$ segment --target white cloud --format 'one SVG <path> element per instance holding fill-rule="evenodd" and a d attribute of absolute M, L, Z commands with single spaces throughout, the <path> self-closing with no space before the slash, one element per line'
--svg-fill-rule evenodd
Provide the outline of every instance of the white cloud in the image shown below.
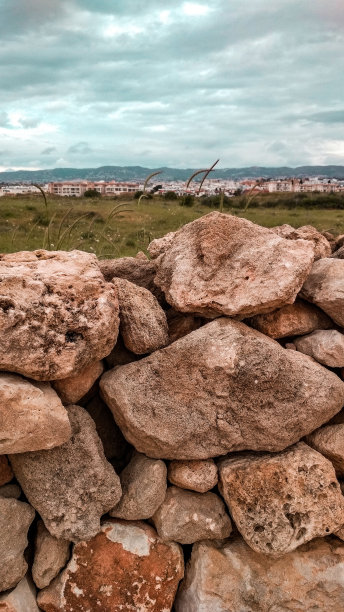
<path fill-rule="evenodd" d="M 207 14 L 210 10 L 209 6 L 201 4 L 190 2 L 185 2 L 182 6 L 182 10 L 185 15 L 194 16 L 202 16 Z"/>

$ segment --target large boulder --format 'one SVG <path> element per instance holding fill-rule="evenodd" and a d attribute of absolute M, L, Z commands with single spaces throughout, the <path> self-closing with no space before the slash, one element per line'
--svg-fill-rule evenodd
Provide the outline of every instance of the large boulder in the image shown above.
<path fill-rule="evenodd" d="M 58 396 L 48 383 L 29 381 L 17 375 L 0 373 L 0 453 L 19 453 L 47 449 L 60 445 L 67 441 L 72 434 L 67 412 Z"/>
<path fill-rule="evenodd" d="M 165 293 L 166 299 L 175 309 L 184 312 L 198 313 L 207 317 L 215 317 L 222 314 L 245 317 L 259 313 L 265 313 L 295 301 L 297 295 L 310 270 L 314 257 L 314 248 L 311 242 L 302 240 L 292 241 L 281 238 L 272 231 L 254 224 L 248 220 L 225 214 L 213 212 L 186 225 L 176 232 L 161 251 L 151 247 L 151 254 L 160 253 L 156 258 L 157 271 L 155 282 Z"/>
<path fill-rule="evenodd" d="M 333 327 L 333 323 L 329 317 L 317 307 L 301 300 L 297 299 L 294 304 L 290 304 L 270 313 L 257 315 L 251 318 L 246 321 L 249 325 L 270 337 L 277 339 L 286 337 L 297 336 L 308 334 L 318 329 L 328 329 Z"/>
<path fill-rule="evenodd" d="M 301 295 L 302 297 L 318 306 L 324 311 L 340 326 L 344 327 L 344 259 L 325 258 L 315 262 L 312 267 L 311 271 L 302 288 Z"/>
<path fill-rule="evenodd" d="M 338 331 L 333 329 L 326 330 L 317 330 L 307 335 L 294 339 L 294 343 L 298 351 L 310 356 L 320 363 L 333 368 L 339 368 L 344 366 L 344 335 Z"/>
<path fill-rule="evenodd" d="M 110 612 L 159 612 L 171 610 L 179 582 L 184 572 L 183 554 L 180 546 L 173 542 L 163 542 L 152 527 L 144 523 L 119 521 L 112 520 L 104 523 L 98 534 L 88 542 L 81 542 L 75 546 L 71 560 L 66 569 L 51 584 L 38 594 L 38 604 L 44 612 L 64 612 L 76 610 Z"/>
<path fill-rule="evenodd" d="M 61 446 L 50 450 L 10 455 L 13 470 L 26 496 L 34 508 L 38 511 L 50 533 L 57 538 L 69 539 L 75 541 L 91 539 L 99 530 L 101 516 L 115 506 L 121 496 L 120 480 L 113 468 L 106 460 L 101 442 L 96 432 L 96 426 L 86 410 L 77 406 L 69 406 L 68 413 L 72 428 L 72 438 Z"/>
<path fill-rule="evenodd" d="M 344 524 L 344 499 L 332 465 L 325 457 L 302 442 L 278 454 L 261 454 L 257 455 L 249 453 L 224 459 L 219 462 L 219 487 L 239 531 L 252 549 L 267 555 L 278 556 L 291 551 L 313 538 L 333 533 Z"/>
<path fill-rule="evenodd" d="M 34 510 L 29 504 L 13 499 L 0 496 L 0 592 L 15 587 L 24 576 L 27 570 L 28 565 L 24 557 L 24 551 L 28 544 L 27 537 L 28 529 L 34 518 L 35 514 Z"/>
<path fill-rule="evenodd" d="M 40 589 L 47 587 L 66 564 L 69 559 L 70 542 L 68 540 L 58 539 L 51 535 L 44 525 L 43 521 L 39 521 L 37 527 L 37 532 L 36 536 L 34 560 L 32 568 L 32 576 L 36 586 Z"/>
<path fill-rule="evenodd" d="M 337 375 L 298 352 L 284 349 L 275 341 L 241 323 L 225 318 L 218 318 L 170 345 L 137 362 L 118 367 L 104 374 L 100 383 L 102 393 L 125 437 L 139 451 L 151 457 L 173 459 L 205 459 L 241 449 L 279 451 L 296 442 L 328 420 L 341 409 L 344 403 L 344 384 Z"/>
<path fill-rule="evenodd" d="M 165 313 L 154 296 L 146 289 L 138 286 L 124 279 L 115 278 L 112 282 L 115 286 L 118 294 L 120 313 L 120 331 L 126 348 L 136 354 L 144 354 L 152 352 L 168 344 L 169 338 L 167 321 Z"/>
<path fill-rule="evenodd" d="M 314 246 L 315 260 L 330 256 L 332 252 L 331 245 L 327 238 L 314 227 L 310 225 L 303 226 L 296 229 L 286 223 L 285 225 L 273 227 L 272 230 L 280 236 L 290 240 L 295 240 L 304 239 L 312 242 Z"/>
<path fill-rule="evenodd" d="M 1 284 L 0 307 L 0 326 L 1 334 L 0 357 L 0 369 L 19 373 L 36 380 L 51 380 L 64 378 L 78 373 L 91 363 L 108 355 L 115 344 L 119 328 L 118 305 L 115 287 L 111 284 L 106 283 L 98 267 L 96 257 L 83 251 L 61 252 L 39 250 L 39 251 L 0 255 L 0 280 Z"/>
<path fill-rule="evenodd" d="M 323 612 L 339 612 L 343 610 L 344 598 L 344 543 L 335 538 L 328 537 L 314 540 L 278 559 L 274 559 L 252 551 L 242 539 L 230 540 L 226 542 L 205 541 L 194 545 L 190 562 L 187 567 L 185 579 L 182 583 L 175 604 L 176 612 Z"/>

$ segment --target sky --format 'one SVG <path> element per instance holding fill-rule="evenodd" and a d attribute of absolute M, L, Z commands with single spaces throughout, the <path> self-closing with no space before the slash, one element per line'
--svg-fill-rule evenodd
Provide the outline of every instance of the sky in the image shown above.
<path fill-rule="evenodd" d="M 0 169 L 72 167 L 95 167 L 103 165 L 139 165 L 149 167 L 166 166 L 184 168 L 206 167 L 220 157 L 219 167 L 344 164 L 344 0 L 338 0 L 152 0 L 0 0 Z"/>

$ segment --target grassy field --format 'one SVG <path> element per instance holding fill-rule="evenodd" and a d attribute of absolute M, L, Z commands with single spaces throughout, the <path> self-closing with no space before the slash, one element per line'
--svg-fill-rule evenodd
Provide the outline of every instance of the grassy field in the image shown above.
<path fill-rule="evenodd" d="M 140 250 L 145 251 L 150 241 L 180 227 L 184 224 L 214 210 L 197 200 L 192 207 L 181 206 L 178 202 L 167 202 L 162 199 L 141 200 L 140 206 L 135 199 L 117 201 L 111 200 L 82 198 L 78 199 L 62 198 L 49 198 L 47 213 L 42 196 L 0 197 L 0 252 L 8 252 L 45 248 L 69 250 L 75 248 L 95 253 L 101 257 L 115 257 L 127 255 L 134 255 Z M 327 208 L 306 208 L 299 206 L 292 208 L 287 208 L 281 193 L 277 206 L 272 209 L 270 196 L 255 202 L 245 212 L 243 208 L 245 201 L 240 198 L 232 198 L 233 206 L 224 211 L 245 218 L 267 227 L 288 223 L 296 227 L 310 223 L 321 230 L 328 230 L 336 234 L 344 232 L 344 210 Z M 108 218 L 112 210 L 112 217 Z"/>

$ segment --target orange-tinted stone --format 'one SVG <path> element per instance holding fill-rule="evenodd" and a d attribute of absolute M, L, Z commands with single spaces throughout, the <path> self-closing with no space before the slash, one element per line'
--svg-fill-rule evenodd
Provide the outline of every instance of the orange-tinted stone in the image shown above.
<path fill-rule="evenodd" d="M 0 455 L 0 486 L 4 485 L 11 481 L 13 477 L 13 473 L 11 468 L 8 462 L 6 455 Z"/>

